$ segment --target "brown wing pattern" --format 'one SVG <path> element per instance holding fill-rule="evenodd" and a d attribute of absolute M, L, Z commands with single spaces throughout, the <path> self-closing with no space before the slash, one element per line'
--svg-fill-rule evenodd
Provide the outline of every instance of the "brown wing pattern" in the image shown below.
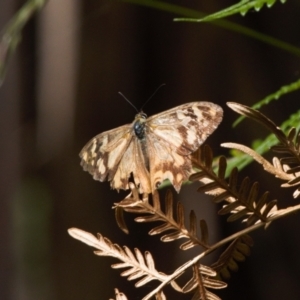
<path fill-rule="evenodd" d="M 198 149 L 199 147 L 206 139 L 217 127 L 222 119 L 223 111 L 219 106 L 209 102 L 194 102 L 185 104 L 151 117 L 147 119 L 147 134 L 146 136 L 147 140 L 150 168 L 150 175 L 152 186 L 152 190 L 158 186 L 162 182 L 166 179 L 169 179 L 173 186 L 179 193 L 182 182 L 186 181 L 193 171 L 191 161 L 190 154 Z"/>
<path fill-rule="evenodd" d="M 95 180 L 103 181 L 107 180 L 111 182 L 111 187 L 118 190 L 123 189 L 125 190 L 129 189 L 128 183 L 131 173 L 133 174 L 135 184 L 139 187 L 139 192 L 151 193 L 151 189 L 149 172 L 146 168 L 145 158 L 142 152 L 141 146 L 132 129 L 132 123 L 109 131 L 104 132 L 96 136 L 87 143 L 80 153 L 81 160 L 81 164 L 84 170 L 89 172 Z"/>
<path fill-rule="evenodd" d="M 133 138 L 131 124 L 129 125 L 125 125 L 109 131 L 104 132 L 96 136 L 87 143 L 81 151 L 79 155 L 81 158 L 81 164 L 84 170 L 89 172 L 93 177 L 96 180 L 102 181 L 109 180 L 109 181 L 113 179 L 118 169 L 119 164 L 124 154 L 128 148 Z M 121 186 L 115 188 L 126 188 Z M 128 177 L 131 176 L 129 172 Z"/>
<path fill-rule="evenodd" d="M 169 179 L 172 184 L 178 193 L 181 187 L 182 182 L 186 181 L 192 172 L 192 167 L 191 162 L 190 155 L 183 156 L 174 151 L 170 145 L 163 140 L 158 139 L 155 134 L 150 133 L 147 137 L 148 150 L 150 171 L 150 174 L 152 193 L 164 180 Z"/>
<path fill-rule="evenodd" d="M 129 189 L 128 182 L 131 173 L 133 174 L 133 178 L 136 185 L 139 189 L 139 193 L 151 193 L 151 186 L 150 181 L 149 172 L 146 167 L 145 157 L 142 152 L 141 144 L 137 138 L 133 136 L 132 140 L 126 151 L 124 153 L 115 173 L 111 183 L 112 188 L 117 189 Z"/>
<path fill-rule="evenodd" d="M 196 151 L 199 147 L 213 131 L 217 128 L 223 117 L 223 111 L 221 107 L 210 102 L 192 102 L 174 108 L 157 115 L 155 115 L 147 119 L 147 123 L 149 130 L 166 142 L 178 153 L 182 155 L 186 155 Z"/>

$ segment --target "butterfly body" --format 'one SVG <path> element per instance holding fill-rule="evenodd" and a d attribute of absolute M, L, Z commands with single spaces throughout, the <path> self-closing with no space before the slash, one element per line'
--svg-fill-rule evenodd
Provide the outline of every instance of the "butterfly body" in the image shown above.
<path fill-rule="evenodd" d="M 137 138 L 141 140 L 145 138 L 145 127 L 147 115 L 145 113 L 141 112 L 142 113 L 137 114 L 135 118 L 136 121 L 134 121 L 133 127 L 135 135 L 137 136 Z"/>
<path fill-rule="evenodd" d="M 132 123 L 101 133 L 88 142 L 80 153 L 82 167 L 91 174 L 95 180 L 103 181 L 107 180 L 111 182 L 111 187 L 115 189 L 129 189 L 128 183 L 131 175 L 140 193 L 152 193 L 164 180 L 169 179 L 175 189 L 179 192 L 182 182 L 187 180 L 189 175 L 193 173 L 190 154 L 195 151 L 216 128 L 222 120 L 223 111 L 218 105 L 208 102 L 192 102 L 174 108 L 148 118 L 144 113 L 138 113 Z"/>

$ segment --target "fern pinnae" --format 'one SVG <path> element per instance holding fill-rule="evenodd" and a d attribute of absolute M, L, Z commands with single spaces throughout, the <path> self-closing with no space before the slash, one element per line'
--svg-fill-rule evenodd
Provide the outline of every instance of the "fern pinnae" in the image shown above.
<path fill-rule="evenodd" d="M 295 174 L 300 172 L 300 166 L 296 166 L 296 167 L 291 168 L 286 171 L 287 174 Z"/>
<path fill-rule="evenodd" d="M 238 209 L 241 205 L 238 201 L 234 201 L 234 202 L 224 205 L 218 212 L 219 215 L 225 215 L 229 213 Z"/>
<path fill-rule="evenodd" d="M 280 160 L 282 164 L 288 164 L 286 165 L 297 164 L 298 162 L 298 158 L 294 157 L 283 157 L 285 158 L 281 158 Z"/>
<path fill-rule="evenodd" d="M 177 205 L 177 223 L 181 229 L 185 229 L 184 218 L 184 207 L 181 202 L 178 202 Z"/>
<path fill-rule="evenodd" d="M 220 187 L 220 184 L 219 183 L 214 181 L 210 181 L 209 183 L 206 183 L 198 188 L 197 191 L 200 193 L 204 193 L 213 194 L 214 191 Z"/>
<path fill-rule="evenodd" d="M 276 126 L 276 124 L 260 112 L 244 105 L 237 103 L 231 102 L 227 102 L 227 105 L 233 110 L 238 113 L 256 121 L 264 126 L 273 133 L 274 133 L 278 140 L 284 144 L 285 144 L 286 140 L 286 136 L 285 135 L 280 128 L 280 127 Z"/>
<path fill-rule="evenodd" d="M 288 182 L 289 187 L 295 186 L 299 185 L 300 181 L 300 176 L 298 177 L 297 177 L 293 179 Z"/>
<path fill-rule="evenodd" d="M 128 300 L 125 294 L 120 292 L 119 291 L 119 290 L 115 288 L 115 294 L 116 298 L 115 300 Z M 114 300 L 115 299 L 108 299 L 110 300 Z"/>
<path fill-rule="evenodd" d="M 253 240 L 249 235 L 245 234 L 237 238 L 231 242 L 229 246 L 225 249 L 216 262 L 210 266 L 218 273 L 221 278 L 228 279 L 231 277 L 230 272 L 232 271 L 236 272 L 238 269 L 238 263 L 236 262 L 241 262 L 245 260 L 246 256 L 250 256 L 250 249 L 253 245 Z"/>
<path fill-rule="evenodd" d="M 161 207 L 160 198 L 158 192 L 156 192 L 152 194 L 152 199 L 154 211 L 161 211 Z M 148 199 L 148 197 L 146 198 Z M 148 200 L 146 201 L 148 202 Z"/>
<path fill-rule="evenodd" d="M 115 218 L 118 226 L 124 233 L 129 234 L 129 230 L 125 221 L 124 216 L 124 209 L 121 207 L 115 207 Z"/>
<path fill-rule="evenodd" d="M 199 276 L 198 272 L 199 272 L 198 268 L 198 264 L 194 264 L 192 267 L 193 273 L 193 275 L 191 279 L 186 283 L 182 289 L 184 293 L 187 293 L 193 290 L 198 286 L 200 287 L 201 285 L 203 288 L 203 285 L 201 281 L 199 286 L 198 284 L 197 279 L 198 275 Z"/>
<path fill-rule="evenodd" d="M 238 176 L 238 171 L 237 167 L 234 167 L 229 176 L 229 182 L 228 184 L 233 193 L 237 193 Z"/>
<path fill-rule="evenodd" d="M 277 200 L 273 200 L 268 203 L 263 211 L 263 217 L 267 219 L 270 215 L 270 211 L 271 213 L 272 211 L 276 206 L 277 204 Z M 277 207 L 276 210 L 277 212 Z"/>
<path fill-rule="evenodd" d="M 300 152 L 300 131 L 298 131 L 297 136 L 295 138 L 295 146 L 299 154 Z"/>
<path fill-rule="evenodd" d="M 218 195 L 213 198 L 214 203 L 216 203 L 217 204 L 222 202 L 223 201 L 225 200 L 223 199 L 227 199 L 228 203 L 230 203 L 230 198 L 231 194 L 230 192 L 225 190 L 226 191 L 222 192 Z"/>
<path fill-rule="evenodd" d="M 167 234 L 161 237 L 161 240 L 165 242 L 168 242 L 176 240 L 180 238 L 184 238 L 185 237 L 189 234 L 191 234 L 191 232 L 189 233 L 185 227 L 184 222 L 184 209 L 183 205 L 179 202 L 177 204 L 177 217 L 176 222 L 180 230 L 170 233 Z"/>
<path fill-rule="evenodd" d="M 109 256 L 114 257 L 120 260 L 122 262 L 111 265 L 113 269 L 129 268 L 120 275 L 128 277 L 128 281 L 142 277 L 142 279 L 136 283 L 136 286 L 140 286 L 152 280 L 156 280 L 163 281 L 167 279 L 166 275 L 162 273 L 157 271 L 154 266 L 154 261 L 149 251 L 145 251 L 145 259 L 139 249 L 135 248 L 135 255 L 128 247 L 124 246 L 123 248 L 116 244 L 114 244 L 108 239 L 104 237 L 100 234 L 97 234 L 97 238 L 89 233 L 76 228 L 72 228 L 68 230 L 70 235 L 79 240 L 97 249 L 93 252 L 97 255 L 102 256 Z"/>
<path fill-rule="evenodd" d="M 135 254 L 136 257 L 138 261 L 141 266 L 146 267 L 145 260 L 142 254 L 138 248 L 134 248 Z M 147 253 L 149 254 L 149 252 L 144 252 Z"/>
<path fill-rule="evenodd" d="M 206 221 L 203 219 L 201 219 L 199 224 L 201 232 L 201 240 L 203 244 L 208 244 L 209 233 L 208 232 L 208 227 Z"/>
<path fill-rule="evenodd" d="M 165 197 L 165 214 L 168 220 L 172 222 L 173 223 L 175 221 L 173 217 L 173 196 L 170 190 L 168 190 Z"/>
<path fill-rule="evenodd" d="M 246 208 L 241 209 L 236 211 L 237 212 L 231 211 L 232 213 L 227 219 L 228 222 L 233 222 L 239 220 L 241 218 L 246 217 L 244 218 L 249 218 L 249 210 Z"/>
<path fill-rule="evenodd" d="M 209 277 L 215 277 L 217 273 L 214 270 L 207 266 L 202 265 L 194 264 L 192 270 L 193 268 L 193 275 L 191 279 L 186 283 L 182 289 L 184 293 L 187 293 L 197 289 L 194 295 L 193 299 L 220 299 L 214 294 L 207 290 L 207 288 L 216 289 L 226 288 L 227 284 L 219 280 L 213 279 Z M 218 298 L 212 298 L 213 296 Z"/>
<path fill-rule="evenodd" d="M 194 211 L 193 210 L 190 212 L 189 219 L 189 233 L 190 239 L 182 244 L 180 245 L 180 249 L 183 250 L 187 250 L 197 245 L 198 244 L 197 229 L 197 218 Z M 210 247 L 207 245 L 207 241 L 204 240 L 201 235 L 201 244 L 204 249 L 208 249 Z M 207 223 L 204 220 L 205 224 Z M 202 226 L 204 226 L 203 223 Z M 201 222 L 200 225 L 201 227 Z M 208 236 L 208 231 L 207 234 Z"/>
<path fill-rule="evenodd" d="M 297 131 L 296 133 L 296 128 L 294 127 L 292 128 L 291 128 L 287 135 L 287 138 L 291 144 L 294 144 L 293 140 L 295 139 L 296 135 Z"/>
<path fill-rule="evenodd" d="M 193 236 L 197 236 L 197 218 L 195 213 L 192 209 L 190 212 L 189 219 L 189 233 Z"/>
<path fill-rule="evenodd" d="M 129 248 L 125 246 L 123 251 L 119 254 L 122 256 L 118 258 L 124 262 L 111 265 L 113 269 L 129 268 L 122 272 L 120 276 L 128 277 L 128 280 L 135 280 L 141 278 L 134 286 L 139 287 L 153 280 L 157 280 L 162 281 L 166 279 L 166 275 L 162 273 L 157 271 L 154 266 L 154 261 L 149 251 L 145 251 L 145 259 L 140 250 L 134 248 L 135 256 Z"/>
<path fill-rule="evenodd" d="M 166 300 L 167 299 L 163 292 L 164 291 L 162 291 L 158 292 L 155 296 L 156 300 Z"/>
<path fill-rule="evenodd" d="M 161 241 L 166 242 L 170 242 L 182 238 L 189 239 L 179 247 L 183 250 L 186 250 L 197 245 L 201 245 L 205 250 L 209 247 L 201 241 L 194 232 L 194 226 L 193 215 L 190 213 L 190 227 L 192 224 L 192 232 L 185 227 L 184 208 L 180 202 L 177 203 L 177 210 L 176 219 L 174 218 L 173 205 L 173 197 L 171 191 L 167 191 L 165 202 L 165 214 L 160 208 L 160 202 L 158 192 L 156 191 L 153 196 L 153 207 L 147 199 L 140 200 L 138 199 L 127 198 L 116 204 L 116 207 L 121 206 L 126 212 L 137 213 L 149 214 L 141 216 L 135 218 L 135 221 L 140 223 L 147 222 L 152 222 L 159 221 L 163 223 L 155 227 L 149 231 L 149 235 L 157 235 L 167 231 L 172 231 L 166 234 L 161 237 Z M 136 187 L 130 186 L 134 189 Z M 135 194 L 132 192 L 131 196 Z"/>
<path fill-rule="evenodd" d="M 218 176 L 212 169 L 212 152 L 208 146 L 205 146 L 203 152 L 207 154 L 198 155 L 198 161 L 194 161 L 201 173 L 205 174 L 205 176 L 201 175 L 202 179 L 199 181 L 203 182 L 206 179 L 205 183 L 198 189 L 199 192 L 203 192 L 214 195 L 213 202 L 218 203 L 224 201 L 226 202 L 225 206 L 217 212 L 221 215 L 232 213 L 228 218 L 229 222 L 235 221 L 242 218 L 248 224 L 252 224 L 258 220 L 265 222 L 267 221 L 263 214 L 260 210 L 266 203 L 267 198 L 263 197 L 258 201 L 259 184 L 255 182 L 251 184 L 249 177 L 245 177 L 240 184 L 238 189 L 238 169 L 235 168 L 230 172 L 228 184 L 224 177 L 226 170 L 226 159 L 222 157 L 219 160 L 219 167 Z M 196 173 L 192 179 L 197 178 L 197 173 Z M 269 209 L 273 208 L 275 204 L 272 204 Z M 264 200 L 263 204 L 259 202 Z M 242 109 L 247 110 L 243 106 Z"/>
<path fill-rule="evenodd" d="M 222 155 L 219 159 L 218 170 L 218 178 L 221 179 L 225 180 L 225 177 L 227 165 L 227 161 L 225 157 L 223 156 Z"/>
<path fill-rule="evenodd" d="M 203 152 L 204 156 L 204 160 L 205 166 L 208 170 L 212 170 L 213 158 L 213 153 L 210 147 L 206 145 L 205 147 L 204 145 L 204 150 Z"/>
<path fill-rule="evenodd" d="M 239 189 L 237 195 L 233 195 L 234 196 L 238 197 L 239 201 L 244 204 L 247 204 L 247 201 L 246 201 L 250 185 L 250 181 L 249 177 L 245 177 L 242 181 L 242 182 Z"/>
<path fill-rule="evenodd" d="M 247 201 L 250 206 L 254 206 L 253 205 L 258 196 L 259 187 L 259 183 L 258 182 L 254 182 L 252 186 L 251 187 L 250 192 L 249 192 Z"/>
<path fill-rule="evenodd" d="M 259 154 L 255 151 L 248 147 L 247 146 L 235 143 L 224 143 L 220 146 L 227 148 L 235 149 L 240 151 L 250 156 L 256 161 L 260 164 L 261 164 L 265 171 L 279 178 L 287 180 L 292 178 L 290 177 L 292 176 L 288 176 L 286 172 L 284 170 L 281 163 L 280 162 L 278 158 L 275 162 L 273 158 L 273 165 L 270 163 Z M 286 151 L 286 147 L 284 146 L 285 151 Z"/>
<path fill-rule="evenodd" d="M 300 188 L 299 188 L 294 191 L 293 196 L 295 199 L 299 197 L 300 195 Z"/>

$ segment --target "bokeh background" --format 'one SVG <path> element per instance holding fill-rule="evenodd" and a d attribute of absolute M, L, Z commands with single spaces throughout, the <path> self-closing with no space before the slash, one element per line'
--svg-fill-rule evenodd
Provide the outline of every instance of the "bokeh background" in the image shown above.
<path fill-rule="evenodd" d="M 111 190 L 108 183 L 98 183 L 80 167 L 78 153 L 90 138 L 103 131 L 132 122 L 136 111 L 116 92 L 121 91 L 139 109 L 159 85 L 166 83 L 143 110 L 151 115 L 190 101 L 203 100 L 217 103 L 224 108 L 224 120 L 219 128 L 207 141 L 216 155 L 229 153 L 220 147 L 221 142 L 233 141 L 249 145 L 254 138 L 264 138 L 268 133 L 264 128 L 248 120 L 235 129 L 230 128 L 236 116 L 225 104 L 228 100 L 251 105 L 286 84 L 299 79 L 299 56 L 215 24 L 173 22 L 173 18 L 181 15 L 120 1 L 70 0 L 50 0 L 46 7 L 27 24 L 24 30 L 21 43 L 10 62 L 5 81 L 0 89 L 0 231 L 1 235 L 0 254 L 0 299 L 28 300 L 43 299 L 57 299 L 87 300 L 115 298 L 113 288 L 117 287 L 131 299 L 141 299 L 157 282 L 151 282 L 148 288 L 133 289 L 133 283 L 119 276 L 120 272 L 109 267 L 117 260 L 95 256 L 91 248 L 71 238 L 67 232 L 68 228 L 77 227 L 95 234 L 99 232 L 116 243 L 152 252 L 159 270 L 169 273 L 198 252 L 196 248 L 183 254 L 178 248 L 179 243 L 161 244 L 158 237 L 146 236 L 153 225 L 139 225 L 133 222 L 133 215 L 125 216 L 131 233 L 127 236 L 118 228 L 114 218 L 113 203 L 122 200 L 126 193 Z M 227 289 L 219 294 L 224 299 L 300 299 L 299 214 L 274 222 L 267 231 L 260 230 L 252 234 L 255 244 L 250 257 L 240 265 L 240 271 L 232 276 Z M 279 1 L 270 9 L 264 7 L 260 13 L 250 11 L 245 17 L 233 16 L 228 20 L 289 43 L 300 48 L 300 5 L 298 1 L 288 1 L 283 6 Z M 218 208 L 205 196 L 197 194 L 195 186 L 184 186 L 181 196 L 176 196 L 185 205 L 187 217 L 190 209 L 195 209 L 198 217 L 206 219 L 210 230 L 210 241 L 215 242 L 241 228 L 239 224 L 226 225 L 225 218 L 216 216 Z M 271 197 L 280 199 L 280 207 L 296 204 L 298 200 L 292 200 L 292 190 L 284 191 L 276 187 L 281 183 L 265 175 L 254 163 L 245 170 L 253 182 L 259 179 L 262 191 L 272 189 Z M 300 106 L 300 92 L 295 92 L 261 110 L 279 125 Z M 177 0 L 169 3 L 204 12 L 213 12 L 235 3 L 231 0 L 189 1 Z M 5 25 L 25 1 L 16 0 L 0 0 L 0 29 Z M 192 295 L 184 295 L 179 299 L 191 299 Z M 215 261 L 216 256 L 207 261 Z"/>

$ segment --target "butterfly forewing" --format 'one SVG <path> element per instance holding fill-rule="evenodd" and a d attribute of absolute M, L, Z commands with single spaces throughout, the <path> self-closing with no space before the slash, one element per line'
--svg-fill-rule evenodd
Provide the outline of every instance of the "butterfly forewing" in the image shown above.
<path fill-rule="evenodd" d="M 198 149 L 199 147 L 206 139 L 218 126 L 222 119 L 223 111 L 219 106 L 209 102 L 194 102 L 179 106 L 152 117 L 148 118 L 146 124 L 148 128 L 147 139 L 149 146 L 147 147 L 149 155 L 150 165 L 150 175 L 152 186 L 152 190 L 160 184 L 164 179 L 168 179 L 179 193 L 182 182 L 186 181 L 192 172 L 192 167 L 190 154 Z"/>
<path fill-rule="evenodd" d="M 111 187 L 115 189 L 128 189 L 128 182 L 132 173 L 135 184 L 138 186 L 140 192 L 149 193 L 153 192 L 164 179 L 169 179 L 177 191 L 179 192 L 182 182 L 188 179 L 189 175 L 193 172 L 191 162 L 190 154 L 196 150 L 217 127 L 222 119 L 223 111 L 218 105 L 208 102 L 194 102 L 182 105 L 153 116 L 145 120 L 144 114 L 138 114 L 132 124 L 122 126 L 112 130 L 104 132 L 95 137 L 84 147 L 80 153 L 82 167 L 93 175 L 94 179 L 102 181 L 107 180 L 111 181 Z"/>
<path fill-rule="evenodd" d="M 197 150 L 199 147 L 206 139 L 218 126 L 222 119 L 223 111 L 220 106 L 217 105 L 210 102 L 192 102 L 174 108 L 148 118 L 146 123 L 150 128 L 153 133 L 165 141 L 179 153 L 183 155 L 186 155 Z"/>
<path fill-rule="evenodd" d="M 131 129 L 131 125 L 125 125 L 112 130 L 107 131 L 100 134 L 96 136 L 87 143 L 80 153 L 81 160 L 81 164 L 84 170 L 89 172 L 93 177 L 96 180 L 104 181 L 108 176 L 108 180 L 111 180 L 116 172 L 119 164 L 125 151 L 127 150 L 131 142 L 132 138 Z"/>

